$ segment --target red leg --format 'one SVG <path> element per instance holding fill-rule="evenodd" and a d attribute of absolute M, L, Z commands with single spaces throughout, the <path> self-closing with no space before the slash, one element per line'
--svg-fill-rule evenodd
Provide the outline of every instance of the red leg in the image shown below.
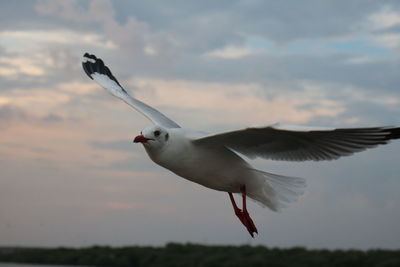
<path fill-rule="evenodd" d="M 244 212 L 247 211 L 246 200 L 246 187 L 244 186 L 243 185 L 240 189 L 240 190 L 242 194 L 242 200 L 243 210 Z"/>
<path fill-rule="evenodd" d="M 228 192 L 232 205 L 234 209 L 235 214 L 244 225 L 246 226 L 246 222 L 244 217 L 243 214 L 242 210 L 239 209 L 236 204 L 232 193 L 230 192 Z"/>
<path fill-rule="evenodd" d="M 244 217 L 246 221 L 246 227 L 248 230 L 251 236 L 254 237 L 253 234 L 256 233 L 258 234 L 258 231 L 256 227 L 247 210 L 246 201 L 246 187 L 244 186 L 243 185 L 240 189 L 240 190 L 242 194 L 243 212 Z"/>
<path fill-rule="evenodd" d="M 230 192 L 228 193 L 233 207 L 234 209 L 235 214 L 246 228 L 252 237 L 254 237 L 254 233 L 258 233 L 258 232 L 253 222 L 248 213 L 246 205 L 246 190 L 244 185 L 243 187 L 241 187 L 243 206 L 243 210 L 239 209 L 236 204 L 232 193 Z"/>

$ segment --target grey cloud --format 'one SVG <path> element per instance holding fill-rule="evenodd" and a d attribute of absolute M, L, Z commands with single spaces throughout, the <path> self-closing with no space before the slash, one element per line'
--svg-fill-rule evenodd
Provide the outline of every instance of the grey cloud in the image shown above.
<path fill-rule="evenodd" d="M 3 92 L 18 89 L 27 90 L 31 90 L 35 88 L 48 87 L 49 83 L 49 81 L 41 79 L 32 79 L 31 77 L 27 77 L 22 75 L 20 76 L 16 76 L 19 78 L 12 78 L 12 79 L 1 76 L 0 77 L 0 88 L 1 92 Z"/>
<path fill-rule="evenodd" d="M 8 30 L 27 26 L 32 23 L 32 20 L 37 18 L 36 14 L 32 11 L 34 7 L 35 3 L 34 1 L 24 0 L 19 1 L 9 1 L 1 3 L 0 14 L 1 19 L 2 17 L 2 22 L 0 25 L 0 30 Z M 16 16 L 20 19 L 15 20 Z"/>
<path fill-rule="evenodd" d="M 0 106 L 0 126 L 3 127 L 8 124 L 14 121 L 22 121 L 27 119 L 28 117 L 28 115 L 22 110 L 14 106 L 10 105 L 2 105 L 4 106 Z"/>
<path fill-rule="evenodd" d="M 15 51 L 11 52 L 4 48 L 0 49 L 0 59 L 5 59 L 5 63 L 0 63 L 0 67 L 10 68 L 16 70 L 15 74 L 8 76 L 0 76 L 1 86 L 1 90 L 8 90 L 19 89 L 30 90 L 30 89 L 55 87 L 58 83 L 71 80 L 71 74 L 75 76 L 79 75 L 78 69 L 80 70 L 80 58 L 73 52 L 73 47 L 63 46 L 56 44 L 46 44 L 48 45 L 35 51 Z M 29 75 L 20 70 L 24 61 L 24 60 L 37 67 L 44 70 L 44 74 L 39 76 Z M 6 61 L 15 62 L 17 59 L 20 63 L 8 63 Z M 78 74 L 76 75 L 74 71 Z"/>
<path fill-rule="evenodd" d="M 370 0 L 361 2 L 357 1 L 323 1 L 312 0 L 291 3 L 268 1 L 204 1 L 200 3 L 179 1 L 175 2 L 151 1 L 142 2 L 138 1 L 39 1 L 36 5 L 36 11 L 43 15 L 51 15 L 74 22 L 84 22 L 99 23 L 109 31 L 109 37 L 118 37 L 121 42 L 128 37 L 117 36 L 121 30 L 127 30 L 138 38 L 144 31 L 139 28 L 146 24 L 155 34 L 165 33 L 178 40 L 182 49 L 199 53 L 231 43 L 243 42 L 243 34 L 261 36 L 276 42 L 286 42 L 301 39 L 340 36 L 353 33 L 358 30 L 357 25 L 364 20 L 371 14 L 386 6 L 399 7 L 398 1 L 374 1 Z M 130 41 L 126 44 L 133 45 L 132 40 L 129 36 Z M 100 25 L 92 25 L 94 30 Z"/>
<path fill-rule="evenodd" d="M 135 1 L 119 3 L 113 1 L 113 7 L 119 13 L 112 19 L 113 8 L 107 16 L 103 10 L 111 4 L 106 1 L 91 3 L 88 8 L 89 16 L 99 9 L 101 24 L 108 39 L 120 45 L 120 51 L 103 51 L 112 55 L 113 60 L 120 64 L 108 63 L 122 80 L 132 75 L 190 79 L 196 80 L 268 82 L 304 79 L 341 83 L 370 88 L 384 88 L 384 90 L 395 90 L 399 81 L 398 75 L 396 75 L 397 61 L 381 61 L 362 64 L 348 64 L 353 54 L 303 55 L 295 55 L 291 54 L 276 56 L 270 54 L 249 56 L 236 60 L 214 59 L 204 58 L 203 53 L 212 49 L 223 47 L 227 44 L 244 43 L 244 37 L 237 34 L 239 28 L 246 27 L 241 31 L 251 35 L 259 26 L 268 34 L 273 34 L 275 23 L 264 28 L 263 21 L 274 20 L 281 21 L 277 24 L 288 25 L 287 29 L 276 28 L 278 33 L 296 38 L 297 34 L 303 38 L 321 38 L 327 35 L 327 22 L 344 36 L 348 31 L 340 27 L 341 23 L 350 27 L 385 5 L 374 1 L 367 1 L 361 5 L 355 2 L 333 1 L 326 1 L 322 4 L 318 1 L 298 2 L 289 8 L 280 2 L 243 2 L 215 4 L 207 2 L 203 3 L 201 8 L 191 4 L 183 4 L 172 9 L 177 14 L 167 22 L 169 8 L 165 4 L 153 5 L 153 16 L 139 16 L 141 10 L 146 10 L 145 14 L 150 14 L 149 4 L 140 4 Z M 143 52 L 147 45 L 161 51 L 152 57 Z M 76 2 L 70 2 L 67 12 L 71 12 L 83 8 Z M 242 16 L 251 18 L 242 23 L 240 19 L 229 21 L 229 17 L 236 18 Z M 301 27 L 313 33 L 311 37 L 295 27 Z M 277 41 L 287 38 L 283 36 L 270 39 Z M 240 25 L 252 22 L 255 27 Z M 125 14 L 125 19 L 118 19 L 120 13 Z M 126 13 L 131 7 L 135 15 Z M 299 20 L 311 24 L 302 25 Z M 176 39 L 179 43 L 174 43 L 171 38 Z M 161 12 L 164 16 L 156 17 Z M 203 36 L 203 32 L 211 36 Z M 320 23 L 315 22 L 321 17 Z M 192 11 L 195 15 L 189 16 Z M 181 14 L 186 14 L 185 19 Z M 204 23 L 204 27 L 198 23 Z"/>
<path fill-rule="evenodd" d="M 259 2 L 253 5 L 244 3 L 240 5 L 241 9 L 237 9 L 238 20 L 243 24 L 238 26 L 246 33 L 260 35 L 275 41 L 292 41 L 297 39 L 318 38 L 344 35 L 353 32 L 354 25 L 365 18 L 369 14 L 377 10 L 382 4 L 375 1 L 363 1 L 362 3 L 357 1 L 324 1 L 313 0 L 309 1 L 296 2 L 289 5 L 282 2 L 269 1 Z M 255 19 L 249 20 L 245 19 L 250 16 Z"/>
<path fill-rule="evenodd" d="M 382 29 L 380 29 L 372 32 L 375 34 L 379 34 L 377 35 L 381 34 L 394 33 L 400 33 L 400 25 L 395 25 L 390 27 Z"/>
<path fill-rule="evenodd" d="M 108 165 L 100 167 L 101 169 L 108 170 L 129 171 L 133 173 L 143 172 L 154 173 L 159 173 L 157 172 L 163 173 L 166 171 L 160 167 L 155 167 L 154 163 L 149 161 L 145 161 L 142 159 L 146 156 L 143 151 L 142 157 L 138 158 L 139 157 L 127 157 L 126 159 L 114 162 Z"/>
<path fill-rule="evenodd" d="M 105 142 L 106 141 L 92 141 L 90 144 L 93 148 L 103 150 L 108 150 L 127 151 L 132 152 L 133 148 L 132 150 L 133 145 L 132 140 L 126 139 L 122 140 L 117 140 Z"/>
<path fill-rule="evenodd" d="M 358 30 L 356 26 L 371 14 L 378 11 L 385 6 L 399 6 L 397 1 L 374 1 L 370 0 L 361 2 L 355 1 L 323 1 L 311 0 L 307 1 L 286 3 L 287 2 L 263 1 L 203 1 L 199 3 L 178 1 L 178 5 L 171 5 L 171 2 L 153 1 L 146 1 L 146 3 L 130 2 L 113 2 L 113 5 L 118 12 L 118 19 L 122 23 L 127 21 L 133 12 L 138 19 L 144 21 L 158 32 L 163 31 L 171 33 L 187 44 L 186 49 L 193 49 L 197 47 L 199 52 L 206 48 L 210 49 L 229 43 L 242 40 L 241 34 L 261 36 L 276 42 L 285 42 L 300 39 L 340 36 L 353 33 Z"/>
<path fill-rule="evenodd" d="M 354 100 L 349 103 L 346 114 L 338 115 L 337 121 L 345 120 L 350 117 L 358 118 L 362 120 L 356 124 L 362 126 L 360 125 L 381 126 L 386 126 L 399 125 L 400 123 L 399 114 L 400 116 L 400 106 L 395 109 L 388 107 L 384 105 L 371 102 L 363 101 L 354 101 Z"/>
<path fill-rule="evenodd" d="M 396 61 L 379 61 L 362 64 L 349 64 L 347 61 L 348 57 L 344 55 L 334 55 L 330 56 L 319 57 L 307 56 L 289 56 L 275 62 L 282 72 L 287 71 L 289 77 L 293 79 L 306 79 L 318 81 L 332 82 L 347 85 L 351 85 L 368 89 L 375 90 L 378 88 L 381 90 L 388 91 L 397 92 L 400 78 L 397 74 L 398 62 Z"/>
<path fill-rule="evenodd" d="M 101 169 L 108 170 L 122 170 L 134 172 L 142 172 L 140 171 L 149 172 L 154 172 L 154 163 L 147 161 L 143 161 L 143 157 L 145 157 L 145 151 L 140 151 L 140 156 L 132 155 L 137 153 L 139 145 L 133 143 L 133 141 L 129 139 L 122 139 L 124 140 L 104 141 L 94 141 L 90 142 L 90 146 L 98 150 L 103 150 L 105 154 L 109 150 L 124 152 L 127 152 L 126 159 L 115 161 L 110 164 L 101 167 Z"/>
<path fill-rule="evenodd" d="M 55 113 L 50 113 L 40 116 L 35 115 L 31 114 L 25 110 L 11 104 L 8 104 L 0 106 L 0 128 L 6 128 L 12 124 L 17 123 L 39 123 L 50 124 L 59 123 L 65 121 L 73 121 L 75 122 L 79 120 L 78 118 L 70 117 L 66 117 L 59 115 Z"/>
<path fill-rule="evenodd" d="M 55 114 L 49 114 L 45 116 L 42 119 L 43 121 L 48 122 L 59 122 L 63 121 L 63 117 L 60 116 Z"/>
<path fill-rule="evenodd" d="M 286 84 L 291 80 L 293 84 L 300 80 L 310 80 L 318 82 L 341 84 L 344 86 L 351 86 L 373 90 L 379 89 L 384 92 L 398 92 L 398 86 L 400 83 L 400 77 L 397 73 L 399 64 L 396 60 L 378 61 L 361 64 L 352 64 L 348 63 L 349 56 L 336 54 L 323 56 L 303 55 L 291 55 L 282 56 L 266 55 L 249 56 L 235 60 L 213 59 L 205 59 L 198 57 L 193 57 L 187 58 L 178 63 L 173 71 L 175 72 L 169 74 L 182 79 L 209 81 L 238 82 L 254 82 L 264 84 Z M 285 87 L 291 92 L 299 89 L 295 87 Z"/>
<path fill-rule="evenodd" d="M 55 15 L 63 19 L 74 21 L 82 22 L 86 22 L 95 19 L 85 15 L 85 11 L 87 4 L 88 6 L 88 1 L 80 1 L 79 5 L 77 0 L 73 0 L 67 1 L 53 0 L 55 1 L 37 0 L 34 8 L 36 12 L 42 15 Z"/>
<path fill-rule="evenodd" d="M 254 1 L 204 1 L 200 3 L 180 1 L 176 1 L 174 6 L 171 2 L 155 1 L 147 1 L 143 3 L 132 1 L 128 3 L 117 2 L 113 3 L 118 12 L 121 21 L 125 20 L 134 12 L 136 17 L 147 22 L 155 29 L 172 32 L 182 40 L 189 42 L 191 47 L 197 47 L 196 41 L 200 41 L 199 49 L 202 44 L 207 45 L 209 49 L 222 44 L 225 38 L 225 43 L 238 38 L 242 33 L 252 35 L 262 36 L 276 42 L 289 41 L 307 38 L 318 38 L 348 34 L 353 32 L 355 24 L 363 20 L 370 14 L 377 11 L 382 7 L 388 5 L 398 5 L 397 1 L 374 1 L 370 0 L 361 2 L 357 1 L 325 1 L 311 0 L 298 2 Z M 221 40 L 220 44 L 217 40 Z"/>

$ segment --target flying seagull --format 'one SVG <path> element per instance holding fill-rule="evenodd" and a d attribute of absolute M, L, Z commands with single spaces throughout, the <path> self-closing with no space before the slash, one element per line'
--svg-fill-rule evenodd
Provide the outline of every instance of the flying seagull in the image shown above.
<path fill-rule="evenodd" d="M 151 160 L 161 166 L 186 179 L 212 189 L 227 192 L 236 215 L 252 236 L 258 231 L 247 210 L 246 203 L 246 196 L 274 211 L 278 211 L 289 203 L 295 201 L 303 193 L 305 186 L 305 180 L 301 178 L 284 176 L 255 169 L 240 156 L 243 155 L 252 159 L 258 157 L 275 160 L 298 161 L 311 161 L 332 160 L 384 144 L 389 143 L 391 139 L 400 139 L 400 127 L 340 128 L 336 129 L 332 128 L 310 127 L 276 124 L 248 128 L 225 132 L 209 134 L 183 128 L 163 114 L 144 103 L 130 96 L 113 75 L 108 67 L 104 65 L 103 60 L 85 52 L 82 64 L 86 74 L 113 95 L 124 101 L 152 121 L 153 125 L 142 130 L 139 135 L 134 138 L 134 142 L 142 144 Z M 242 208 L 238 207 L 232 193 L 239 193 L 242 197 Z"/>

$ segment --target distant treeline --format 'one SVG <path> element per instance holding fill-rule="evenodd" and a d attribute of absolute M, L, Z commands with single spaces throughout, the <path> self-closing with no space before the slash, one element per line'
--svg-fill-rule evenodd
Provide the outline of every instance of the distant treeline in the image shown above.
<path fill-rule="evenodd" d="M 400 250 L 371 250 L 367 251 L 351 250 L 310 250 L 302 248 L 291 248 L 287 249 L 269 248 L 262 246 L 214 246 L 191 244 L 181 244 L 171 243 L 163 247 L 142 247 L 138 246 L 126 247 L 116 247 L 98 246 L 77 249 L 73 248 L 0 248 L 0 262 L 51 264 L 96 266 L 147 266 L 167 267 L 171 266 L 221 267 L 228 266 L 232 267 L 273 266 L 309 267 L 314 266 L 318 267 L 331 266 L 359 266 L 400 267 Z"/>

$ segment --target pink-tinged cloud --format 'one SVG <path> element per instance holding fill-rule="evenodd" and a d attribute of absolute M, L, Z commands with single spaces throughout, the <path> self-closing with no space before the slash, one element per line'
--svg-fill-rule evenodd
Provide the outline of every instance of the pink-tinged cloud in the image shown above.
<path fill-rule="evenodd" d="M 273 123 L 279 121 L 283 121 L 293 123 L 304 124 L 317 117 L 334 117 L 346 110 L 340 102 L 327 99 L 323 94 L 317 92 L 319 88 L 311 88 L 301 93 L 289 93 L 281 94 L 277 88 L 266 88 L 260 85 L 253 83 L 246 84 L 216 83 L 181 81 L 151 80 L 147 79 L 139 79 L 134 81 L 130 84 L 139 89 L 133 93 L 140 99 L 155 106 L 168 106 L 171 110 L 175 108 L 184 113 L 185 110 L 196 111 L 189 113 L 193 116 L 205 123 L 215 124 L 219 122 L 233 125 Z M 265 90 L 276 91 L 276 96 L 271 99 L 262 96 Z M 310 108 L 304 109 L 308 104 Z"/>

